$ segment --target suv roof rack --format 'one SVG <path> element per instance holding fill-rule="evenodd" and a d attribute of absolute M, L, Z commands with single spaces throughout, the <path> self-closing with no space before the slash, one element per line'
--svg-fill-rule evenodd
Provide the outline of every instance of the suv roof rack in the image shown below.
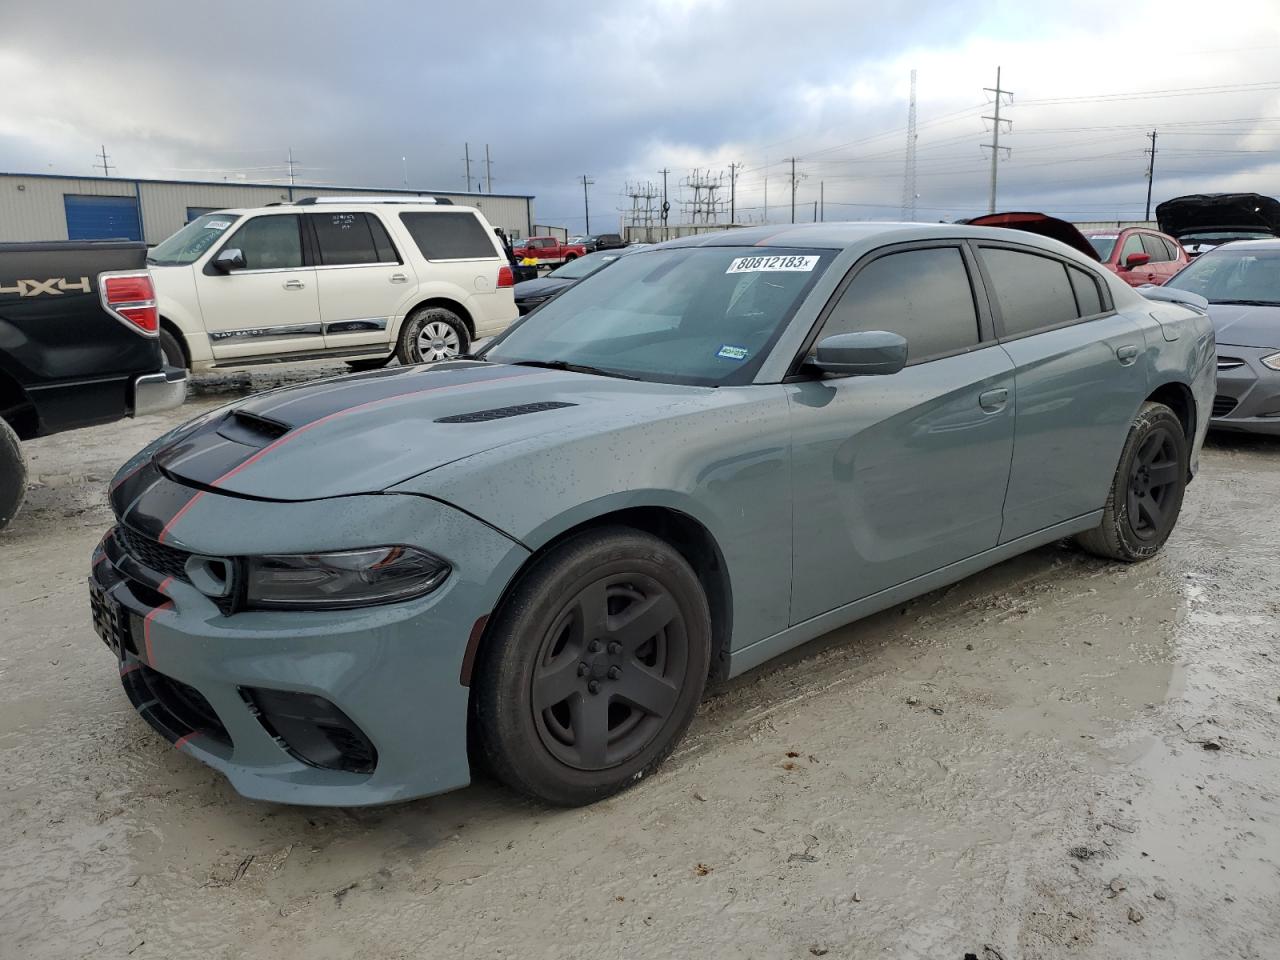
<path fill-rule="evenodd" d="M 453 201 L 445 197 L 429 196 L 336 196 L 317 197 L 313 196 L 298 199 L 293 201 L 294 205 L 312 205 L 336 203 L 343 204 L 363 203 L 392 204 L 427 204 L 452 205 Z"/>

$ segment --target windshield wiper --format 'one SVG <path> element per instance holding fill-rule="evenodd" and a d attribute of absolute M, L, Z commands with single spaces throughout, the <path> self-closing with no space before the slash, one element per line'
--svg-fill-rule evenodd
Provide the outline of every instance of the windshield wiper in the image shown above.
<path fill-rule="evenodd" d="M 588 365 L 579 364 L 561 360 L 521 360 L 512 362 L 510 365 L 534 367 L 595 375 L 628 380 L 640 380 L 641 378 Z"/>
<path fill-rule="evenodd" d="M 1263 306 L 1280 307 L 1280 301 L 1268 300 L 1238 299 L 1228 299 L 1216 300 L 1210 300 L 1210 304 L 1235 305 Z"/>

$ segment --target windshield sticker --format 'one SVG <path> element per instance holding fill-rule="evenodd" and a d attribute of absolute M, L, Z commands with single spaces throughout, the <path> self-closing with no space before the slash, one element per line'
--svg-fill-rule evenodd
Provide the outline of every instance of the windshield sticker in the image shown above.
<path fill-rule="evenodd" d="M 209 229 L 224 230 L 231 225 L 231 221 L 221 220 L 216 220 L 208 222 L 205 226 L 205 229 Z"/>
<path fill-rule="evenodd" d="M 1112 240 L 1118 239 L 1118 234 L 1110 233 L 1111 234 L 1097 233 L 1092 233 L 1087 235 L 1089 239 Z"/>
<path fill-rule="evenodd" d="M 742 257 L 734 259 L 726 270 L 726 274 L 781 271 L 812 272 L 820 258 L 816 254 L 807 256 L 764 256 Z"/>
<path fill-rule="evenodd" d="M 730 345 L 722 345 L 717 354 L 718 357 L 739 361 L 745 360 L 748 354 L 748 349 L 743 347 Z"/>

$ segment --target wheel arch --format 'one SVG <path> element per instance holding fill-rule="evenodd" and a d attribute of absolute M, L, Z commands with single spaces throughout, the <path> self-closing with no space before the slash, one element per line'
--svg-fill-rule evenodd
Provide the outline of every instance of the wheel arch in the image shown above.
<path fill-rule="evenodd" d="M 32 439 L 40 434 L 40 423 L 38 411 L 27 392 L 15 377 L 0 368 L 0 414 L 22 441 Z"/>
<path fill-rule="evenodd" d="M 186 367 L 190 371 L 192 364 L 191 349 L 186 337 L 180 326 L 167 316 L 160 314 L 159 319 L 160 328 L 170 333 L 175 339 L 183 355 Z"/>
<path fill-rule="evenodd" d="M 1193 443 L 1198 425 L 1198 413 L 1193 393 L 1187 384 L 1176 380 L 1171 380 L 1154 387 L 1144 402 L 1154 402 L 1166 405 L 1177 415 L 1183 427 L 1184 433 L 1189 445 Z"/>
<path fill-rule="evenodd" d="M 626 526 L 655 536 L 667 543 L 689 563 L 699 580 L 708 601 L 712 624 L 712 649 L 709 675 L 713 679 L 726 679 L 728 673 L 733 611 L 731 581 L 723 553 L 713 534 L 703 523 L 688 513 L 670 506 L 650 504 L 628 506 L 607 510 L 567 526 L 553 534 L 543 534 L 532 551 L 504 588 L 490 616 L 485 619 L 477 635 L 473 635 L 464 659 L 463 684 L 471 687 L 471 667 L 479 659 L 478 654 L 490 641 L 489 629 L 497 614 L 514 594 L 528 572 L 538 560 L 569 538 L 584 531 L 607 526 Z"/>
<path fill-rule="evenodd" d="M 405 321 L 415 312 L 424 308 L 441 307 L 456 313 L 463 321 L 467 328 L 469 335 L 473 340 L 476 336 L 476 330 L 475 321 L 470 310 L 458 300 L 447 296 L 436 295 L 426 297 L 413 303 L 405 312 L 404 317 Z M 396 332 L 397 340 L 399 336 L 399 328 Z"/>

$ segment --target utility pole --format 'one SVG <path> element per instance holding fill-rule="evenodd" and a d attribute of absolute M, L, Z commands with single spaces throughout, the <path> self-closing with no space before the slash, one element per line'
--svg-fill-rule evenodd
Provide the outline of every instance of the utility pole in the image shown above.
<path fill-rule="evenodd" d="M 825 223 L 825 183 L 820 180 L 820 199 L 819 203 L 820 207 L 820 220 Z"/>
<path fill-rule="evenodd" d="M 596 181 L 589 178 L 585 173 L 581 178 L 584 195 L 584 211 L 585 227 L 584 234 L 590 235 L 589 207 L 589 202 L 588 187 Z"/>
<path fill-rule="evenodd" d="M 661 172 L 663 179 L 661 217 L 663 228 L 663 240 L 669 239 L 669 232 L 668 221 L 670 206 L 668 199 L 668 179 L 669 169 L 665 168 Z"/>
<path fill-rule="evenodd" d="M 1012 91 L 1001 89 L 1001 68 L 997 66 L 996 88 L 983 88 L 994 95 L 994 116 L 986 116 L 982 118 L 993 122 L 993 143 L 981 145 L 992 150 L 991 163 L 989 209 L 989 213 L 995 213 L 996 209 L 998 164 L 1000 152 L 1003 149 L 1007 158 L 1011 152 L 1008 147 L 1000 148 L 999 139 L 1002 123 L 1009 124 L 1011 130 L 1011 121 L 1001 120 L 1000 111 L 1003 96 L 1008 95 L 1011 103 Z"/>
<path fill-rule="evenodd" d="M 471 165 L 469 153 L 469 143 L 464 143 L 464 158 L 465 168 L 466 190 L 467 194 L 471 192 Z"/>
<path fill-rule="evenodd" d="M 109 156 L 105 150 L 105 145 L 101 145 L 101 151 L 97 158 L 94 165 L 102 167 L 104 177 L 109 175 L 109 170 L 115 167 L 109 164 Z"/>
<path fill-rule="evenodd" d="M 916 149 L 918 136 L 917 131 L 917 71 L 913 68 L 910 73 L 910 90 L 904 172 L 902 207 L 901 214 L 904 221 L 914 222 L 916 218 L 917 175 Z"/>
<path fill-rule="evenodd" d="M 812 222 L 818 222 L 818 208 L 819 204 L 817 200 L 813 201 L 813 209 Z"/>
<path fill-rule="evenodd" d="M 736 187 L 737 171 L 741 164 L 731 162 L 729 165 L 730 175 L 730 216 L 729 220 L 730 226 L 736 222 Z"/>
<path fill-rule="evenodd" d="M 491 168 L 490 149 L 488 144 L 485 144 L 485 151 L 486 185 L 486 191 L 492 195 L 492 185 Z"/>
<path fill-rule="evenodd" d="M 408 187 L 407 166 L 407 157 L 402 156 L 402 162 L 403 184 L 406 188 Z"/>
<path fill-rule="evenodd" d="M 1146 151 L 1149 155 L 1149 163 L 1147 173 L 1148 185 L 1146 203 L 1146 209 L 1144 220 L 1150 221 L 1154 166 L 1156 152 L 1157 131 L 1153 129 L 1146 137 L 1151 141 L 1151 148 Z"/>
<path fill-rule="evenodd" d="M 791 186 L 791 222 L 795 224 L 795 205 L 799 179 L 805 176 L 803 173 L 797 175 L 796 168 L 797 158 L 792 157 L 789 161 L 791 166 L 790 180 Z"/>

